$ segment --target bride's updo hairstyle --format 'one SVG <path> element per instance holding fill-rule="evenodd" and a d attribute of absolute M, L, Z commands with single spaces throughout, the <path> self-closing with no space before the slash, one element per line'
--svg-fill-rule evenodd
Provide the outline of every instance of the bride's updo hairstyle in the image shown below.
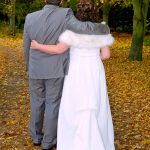
<path fill-rule="evenodd" d="M 46 4 L 51 5 L 55 5 L 59 6 L 61 2 L 61 0 L 45 0 Z"/>
<path fill-rule="evenodd" d="M 91 0 L 87 2 L 86 0 L 82 0 L 82 4 L 81 1 L 77 6 L 77 12 L 76 16 L 79 20 L 84 21 L 99 22 L 100 22 L 99 12 L 97 7 L 95 3 Z"/>

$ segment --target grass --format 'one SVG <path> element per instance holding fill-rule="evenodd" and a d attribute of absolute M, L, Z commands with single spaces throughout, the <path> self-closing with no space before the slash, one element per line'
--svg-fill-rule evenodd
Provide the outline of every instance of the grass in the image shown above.
<path fill-rule="evenodd" d="M 148 36 L 144 38 L 144 45 L 150 45 L 150 36 Z"/>

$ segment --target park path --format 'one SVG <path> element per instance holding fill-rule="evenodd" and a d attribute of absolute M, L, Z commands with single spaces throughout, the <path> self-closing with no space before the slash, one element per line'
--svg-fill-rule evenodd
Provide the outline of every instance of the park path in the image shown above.
<path fill-rule="evenodd" d="M 35 150 L 38 148 L 33 147 L 30 139 L 28 134 L 28 130 L 27 125 L 28 127 L 29 111 L 29 100 L 27 84 L 27 80 L 23 61 L 21 52 L 20 55 L 11 49 L 0 45 L 0 54 L 4 59 L 1 63 L 0 85 L 0 149 L 3 150 Z"/>
<path fill-rule="evenodd" d="M 126 60 L 129 51 L 116 50 L 118 51 L 112 51 L 112 57 L 104 63 L 105 65 L 107 79 L 108 89 L 112 113 L 115 132 L 115 138 L 116 150 L 150 150 L 150 136 L 149 132 L 150 126 L 150 86 L 150 65 L 150 47 L 145 47 L 144 58 L 143 62 L 130 62 Z M 32 146 L 32 143 L 28 133 L 29 107 L 28 82 L 26 74 L 23 56 L 22 43 L 22 38 L 17 38 L 4 37 L 0 39 L 0 150 L 38 150 L 38 148 Z M 121 45 L 120 42 L 128 43 L 124 41 L 129 38 L 122 39 L 120 36 L 119 39 L 119 45 L 117 42 L 116 46 Z"/>

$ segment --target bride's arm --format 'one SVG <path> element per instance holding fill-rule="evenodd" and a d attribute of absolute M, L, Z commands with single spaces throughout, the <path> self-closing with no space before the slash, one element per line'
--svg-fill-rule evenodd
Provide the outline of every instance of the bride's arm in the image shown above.
<path fill-rule="evenodd" d="M 107 45 L 106 47 L 101 48 L 101 51 L 100 56 L 102 60 L 104 60 L 110 58 L 110 49 Z"/>
<path fill-rule="evenodd" d="M 69 49 L 69 45 L 65 44 L 67 43 L 59 42 L 58 44 L 54 45 L 47 45 L 41 44 L 34 40 L 32 40 L 30 48 L 36 50 L 37 50 L 50 54 L 61 54 L 68 50 Z"/>

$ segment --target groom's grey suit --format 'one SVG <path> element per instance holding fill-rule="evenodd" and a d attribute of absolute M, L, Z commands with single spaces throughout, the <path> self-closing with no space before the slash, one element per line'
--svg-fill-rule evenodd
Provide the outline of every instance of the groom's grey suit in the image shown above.
<path fill-rule="evenodd" d="M 109 28 L 105 25 L 101 24 L 94 24 L 90 22 L 81 22 L 76 19 L 73 14 L 72 10 L 68 8 L 64 9 L 53 5 L 47 5 L 41 10 L 27 15 L 24 27 L 24 46 L 25 58 L 27 69 L 29 73 L 30 96 L 31 108 L 30 123 L 29 127 L 31 136 L 32 136 L 33 142 L 38 143 L 42 142 L 42 147 L 45 149 L 51 148 L 56 143 L 57 133 L 57 125 L 58 113 L 60 101 L 63 85 L 63 80 L 67 70 L 69 57 L 68 56 L 68 52 L 64 54 L 58 55 L 51 55 L 38 51 L 33 51 L 30 47 L 31 40 L 36 40 L 40 43 L 47 44 L 56 44 L 60 35 L 64 30 L 69 29 L 75 32 L 82 33 L 92 33 L 98 29 L 102 34 L 106 34 L 109 32 Z M 43 135 L 42 129 L 45 133 Z"/>

